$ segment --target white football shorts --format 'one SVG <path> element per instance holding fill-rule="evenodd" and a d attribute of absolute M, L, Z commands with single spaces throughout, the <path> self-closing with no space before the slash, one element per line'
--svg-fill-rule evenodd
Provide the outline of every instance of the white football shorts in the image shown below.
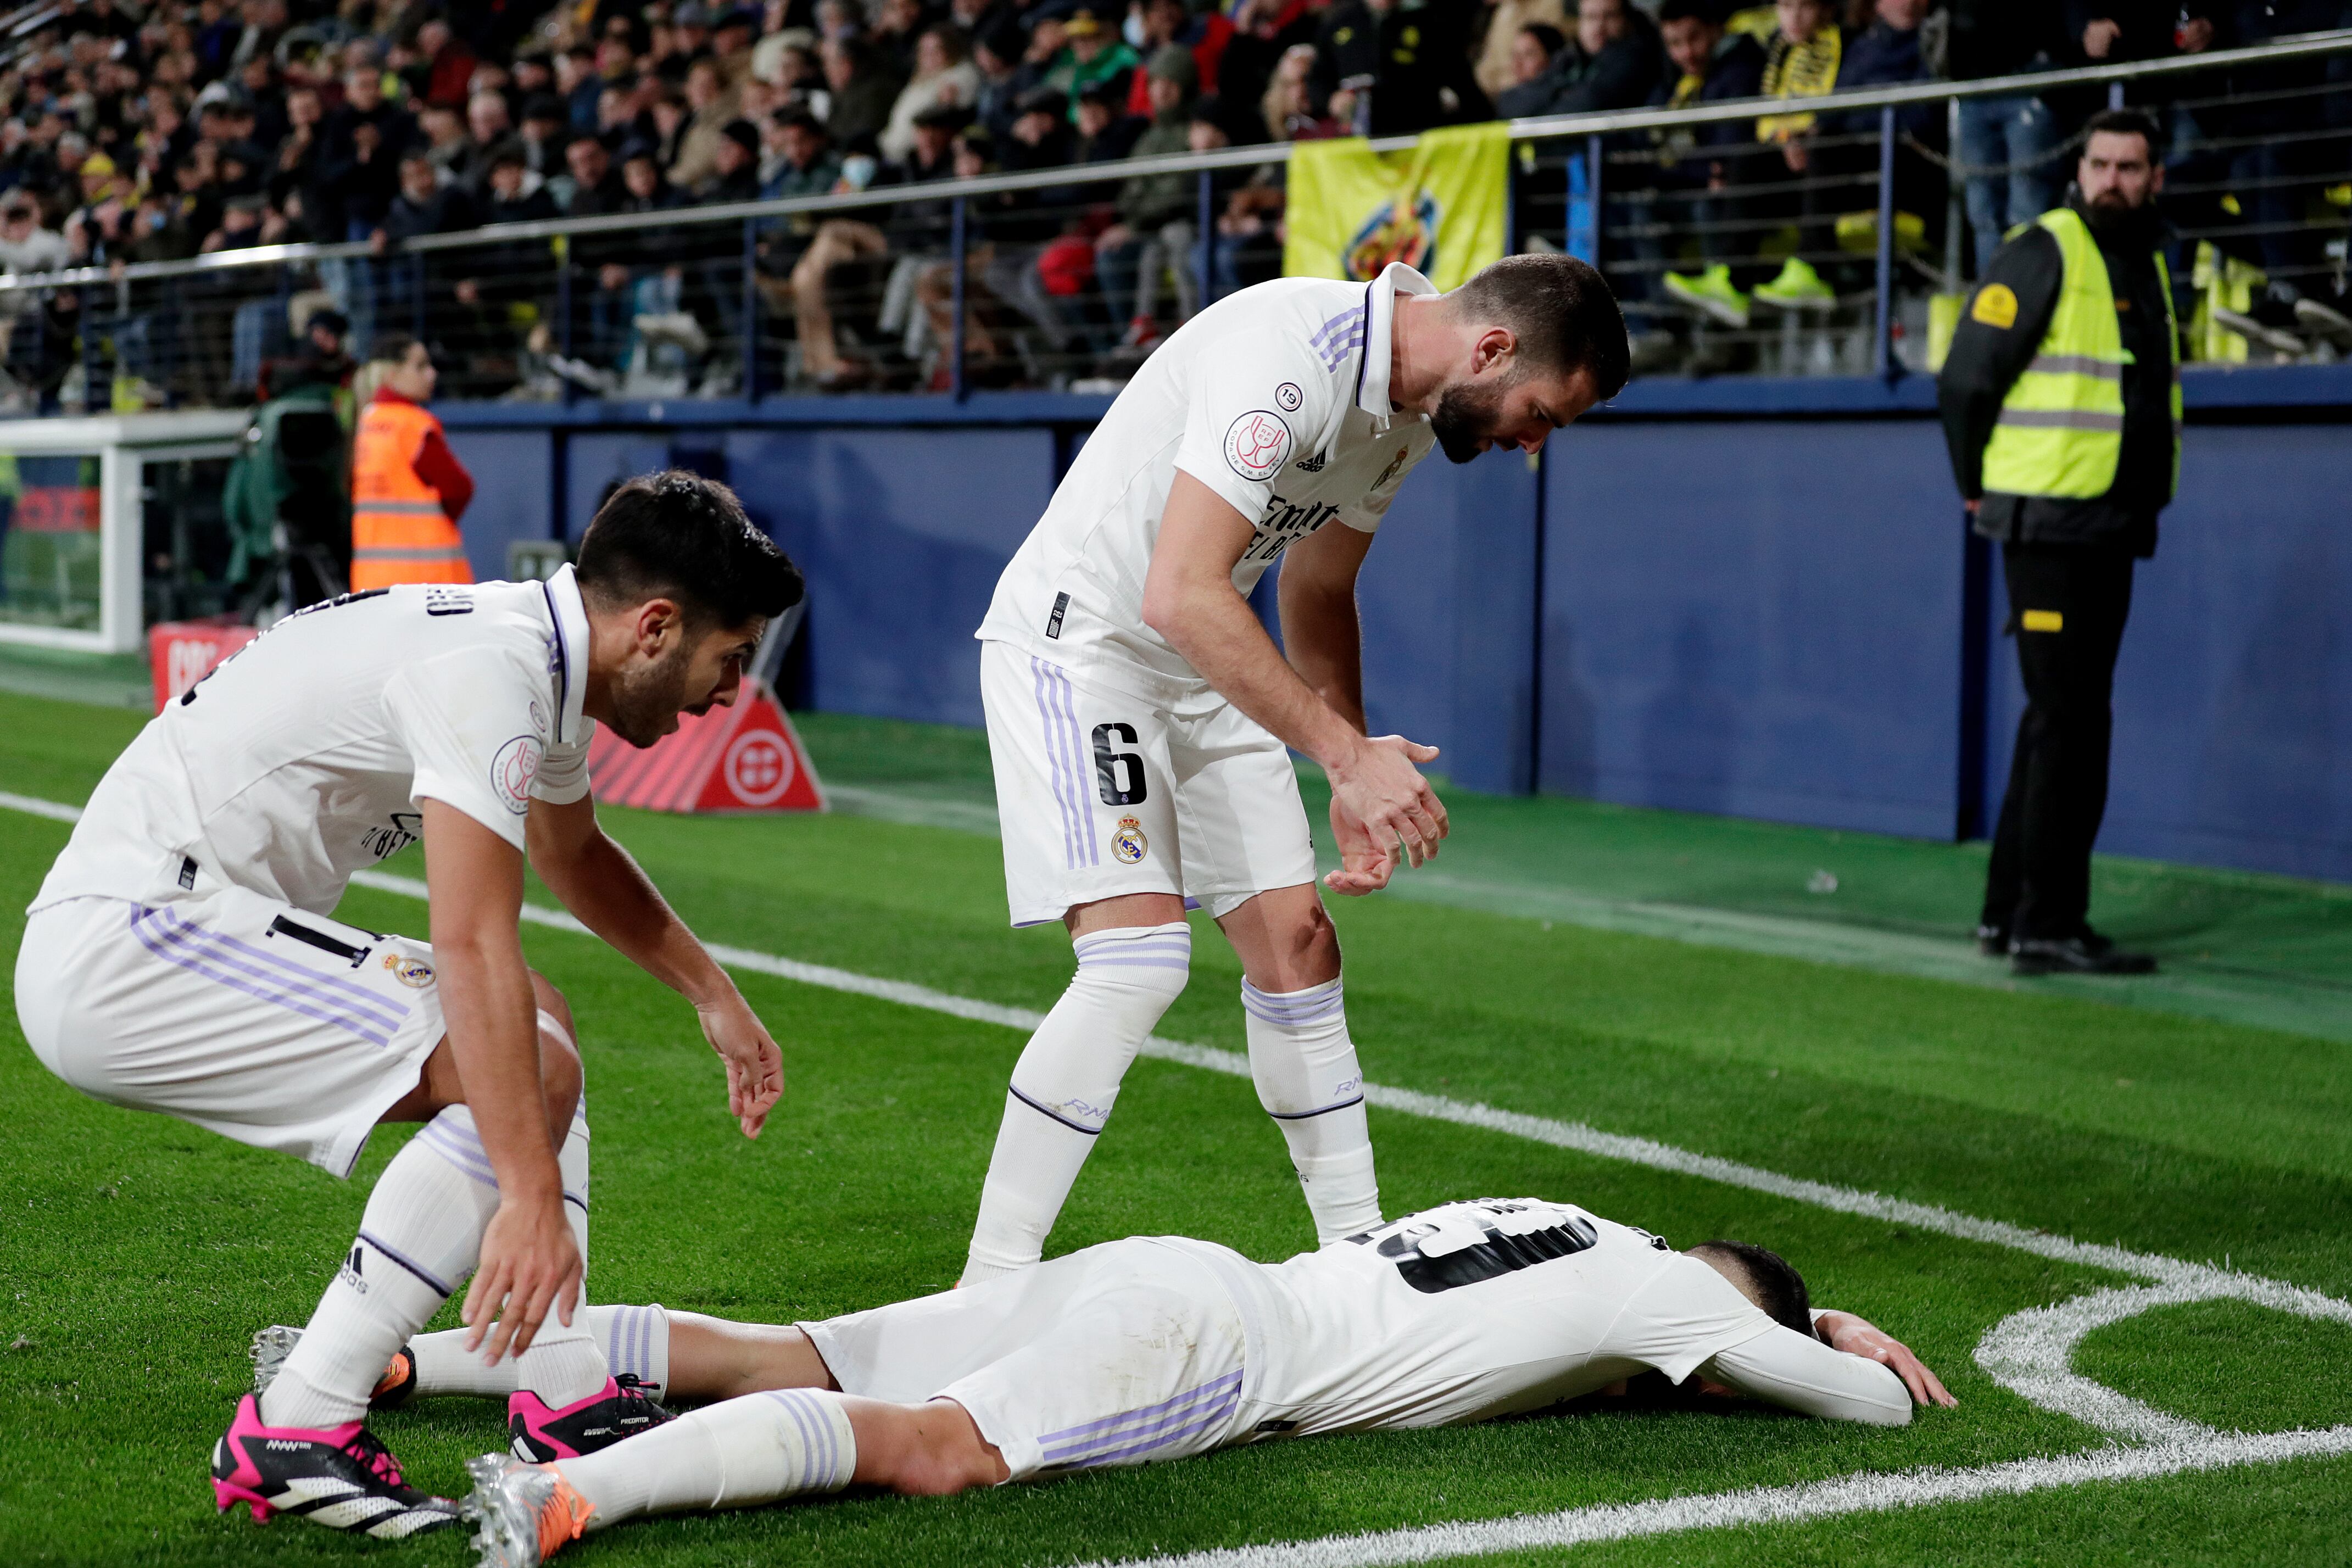
<path fill-rule="evenodd" d="M 1012 923 L 1018 926 L 1057 921 L 1073 906 L 1125 894 L 1169 892 L 1221 917 L 1258 893 L 1316 881 L 1313 848 L 1292 762 L 1284 743 L 1211 691 L 1196 705 L 1163 705 L 1087 684 L 1061 666 L 1002 641 L 982 643 L 982 695 L 999 810 Z"/>
<path fill-rule="evenodd" d="M 34 1053 L 53 1073 L 86 1093 L 111 1103 L 169 1114 L 248 1145 L 285 1152 L 346 1177 L 379 1117 L 416 1084 L 425 1060 L 446 1032 L 428 945 L 326 920 L 246 889 L 233 887 L 158 906 L 104 897 L 74 897 L 29 915 L 15 977 L 18 1014 Z"/>
<path fill-rule="evenodd" d="M 1254 1391 L 1246 1388 L 1255 1335 L 1223 1280 L 1252 1266 L 1228 1249 L 1181 1238 L 1138 1238 L 1098 1245 L 969 1287 L 800 1326 L 845 1394 L 902 1404 L 950 1398 L 966 1410 L 1019 1481 L 1106 1466 L 1145 1464 L 1195 1455 L 1246 1439 Z"/>

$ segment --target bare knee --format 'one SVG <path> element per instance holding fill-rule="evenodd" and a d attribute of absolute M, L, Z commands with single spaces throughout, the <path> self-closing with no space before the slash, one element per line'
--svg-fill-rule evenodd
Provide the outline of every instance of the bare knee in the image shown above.
<path fill-rule="evenodd" d="M 560 1142 L 564 1137 L 578 1106 L 584 1079 L 571 1012 L 562 993 L 535 970 L 530 976 L 541 1019 L 539 1033 L 541 1085 L 551 1133 Z"/>
<path fill-rule="evenodd" d="M 1340 950 L 1335 926 L 1318 900 L 1267 928 L 1263 952 L 1247 967 L 1265 972 L 1250 974 L 1250 980 L 1262 990 L 1280 994 L 1318 986 L 1339 977 L 1341 964 Z"/>
<path fill-rule="evenodd" d="M 551 1015 L 561 1026 L 568 1040 L 575 1034 L 572 1015 L 566 998 L 545 976 L 531 970 L 530 977 L 538 1008 L 542 1012 Z"/>

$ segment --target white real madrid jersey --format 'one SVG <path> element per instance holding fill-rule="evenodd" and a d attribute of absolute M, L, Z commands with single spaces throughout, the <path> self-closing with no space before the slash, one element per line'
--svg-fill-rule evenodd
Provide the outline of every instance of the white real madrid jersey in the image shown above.
<path fill-rule="evenodd" d="M 1544 1407 L 1654 1367 L 1678 1383 L 1706 1359 L 1773 1332 L 1776 1323 L 1706 1263 L 1670 1249 L 1660 1239 L 1567 1205 L 1532 1199 L 1476 1199 L 1428 1209 L 1265 1270 L 1267 1364 L 1258 1396 L 1280 1431 L 1309 1432 L 1456 1424 Z"/>
<path fill-rule="evenodd" d="M 421 836 L 423 799 L 441 800 L 523 849 L 529 800 L 573 801 L 587 794 L 586 749 L 593 725 L 582 713 L 589 628 L 569 567 L 549 582 L 404 586 L 352 595 L 291 615 L 232 656 L 148 724 L 101 779 L 33 907 L 91 894 L 159 904 L 196 890 L 205 880 L 243 887 L 317 914 L 332 912 L 352 872 L 373 865 Z"/>
<path fill-rule="evenodd" d="M 1174 474 L 1181 468 L 1233 505 L 1257 530 L 1232 576 L 1245 596 L 1288 545 L 1332 521 L 1374 532 L 1404 477 L 1435 443 L 1427 419 L 1391 409 L 1390 362 L 1396 295 L 1435 294 L 1434 287 L 1412 269 L 1395 263 L 1369 284 L 1286 278 L 1244 289 L 1198 313 L 1146 361 L 1087 440 L 1039 522 L 1003 575 L 978 637 L 1005 642 L 1123 690 L 1157 700 L 1202 690 L 1201 676 L 1142 620 L 1143 589 Z"/>

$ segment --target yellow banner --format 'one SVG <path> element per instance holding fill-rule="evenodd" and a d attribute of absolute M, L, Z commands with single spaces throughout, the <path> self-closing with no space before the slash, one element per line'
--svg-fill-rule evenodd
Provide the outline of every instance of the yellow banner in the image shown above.
<path fill-rule="evenodd" d="M 1452 289 L 1502 256 L 1505 237 L 1509 136 L 1505 123 L 1492 123 L 1425 131 L 1410 151 L 1376 155 L 1361 138 L 1299 143 L 1289 166 L 1285 275 L 1368 281 L 1391 262 L 1402 262 L 1423 273 L 1442 290 Z"/>

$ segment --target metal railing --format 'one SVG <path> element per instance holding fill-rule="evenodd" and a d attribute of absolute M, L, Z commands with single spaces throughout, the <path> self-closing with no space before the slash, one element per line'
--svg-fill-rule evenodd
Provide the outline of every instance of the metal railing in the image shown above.
<path fill-rule="evenodd" d="M 331 300 L 368 335 L 409 330 L 443 350 L 446 396 L 764 396 L 798 384 L 919 387 L 961 395 L 979 385 L 1115 382 L 1150 350 L 1158 325 L 1266 273 L 1272 227 L 1236 235 L 1223 220 L 1237 189 L 1275 185 L 1296 144 L 1277 143 L 633 214 L 499 225 L 379 246 L 363 243 L 248 246 L 191 258 L 0 277 L 7 366 L 35 403 L 79 405 L 199 404 L 236 399 L 308 306 Z M 2196 56 L 1961 82 L 1923 82 L 1806 98 L 1513 120 L 1510 134 L 1535 155 L 1513 160 L 1513 249 L 1556 246 L 1588 256 L 1612 278 L 1641 337 L 1666 340 L 1674 368 L 1791 373 L 1920 367 L 1930 298 L 1961 286 L 1962 188 L 2009 171 L 1969 166 L 1905 128 L 1906 111 L 1991 98 L 2109 95 L 2234 71 L 2352 56 L 2352 28 Z M 2216 246 L 2209 271 L 2243 294 L 2262 277 L 2256 257 L 2291 229 L 2304 253 L 2352 180 L 2352 72 L 2272 94 L 2179 99 L 2168 105 L 2168 161 L 2199 177 L 2177 182 L 2186 239 Z M 1707 204 L 1661 152 L 1679 134 L 1798 110 L 1830 127 L 1808 143 L 1822 166 L 1738 180 L 1736 201 Z M 1830 279 L 1829 295 L 1750 328 L 1675 285 L 1723 256 L 1744 298 L 1769 267 L 1793 255 Z M 2246 135 L 2197 134 L 2197 113 L 2307 99 L 2312 126 Z M 1378 152 L 1411 147 L 1402 136 L 1372 141 Z M 1736 155 L 1773 162 L 1767 142 Z"/>

